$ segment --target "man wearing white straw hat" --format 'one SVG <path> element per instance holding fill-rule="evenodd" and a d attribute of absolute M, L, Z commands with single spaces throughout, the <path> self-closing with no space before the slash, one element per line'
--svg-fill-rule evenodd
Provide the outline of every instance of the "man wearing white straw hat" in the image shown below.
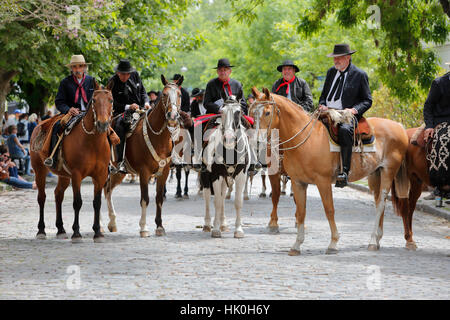
<path fill-rule="evenodd" d="M 88 63 L 86 63 L 83 55 L 73 55 L 71 58 L 70 63 L 65 65 L 71 69 L 71 74 L 61 81 L 55 100 L 55 106 L 61 113 L 66 114 L 68 113 L 73 116 L 78 115 L 80 111 L 85 111 L 92 96 L 94 91 L 94 78 L 86 74 Z"/>

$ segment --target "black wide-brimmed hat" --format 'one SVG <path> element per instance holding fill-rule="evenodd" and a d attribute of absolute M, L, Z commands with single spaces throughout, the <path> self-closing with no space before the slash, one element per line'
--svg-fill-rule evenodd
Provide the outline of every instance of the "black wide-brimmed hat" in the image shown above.
<path fill-rule="evenodd" d="M 119 63 L 118 64 L 115 68 L 116 73 L 117 72 L 126 73 L 130 73 L 136 71 L 134 68 L 132 68 L 130 61 L 127 59 L 120 59 Z"/>
<path fill-rule="evenodd" d="M 254 95 L 250 93 L 247 97 L 247 100 L 251 98 L 255 99 Z"/>
<path fill-rule="evenodd" d="M 192 90 L 191 97 L 196 97 L 204 94 L 205 90 L 197 88 L 195 88 Z"/>
<path fill-rule="evenodd" d="M 147 92 L 147 95 L 150 95 L 152 93 L 156 95 L 158 95 L 158 92 L 154 90 L 149 90 L 151 91 Z"/>
<path fill-rule="evenodd" d="M 292 60 L 285 60 L 282 64 L 277 67 L 277 70 L 280 72 L 282 72 L 282 68 L 285 66 L 290 66 L 294 67 L 296 73 L 297 71 L 298 73 L 299 69 L 294 63 Z"/>
<path fill-rule="evenodd" d="M 221 58 L 223 59 L 219 59 L 218 62 L 217 67 L 213 68 L 216 69 L 223 67 L 227 67 L 231 68 L 235 66 L 231 65 L 230 64 L 230 63 L 228 59 L 226 58 Z"/>
<path fill-rule="evenodd" d="M 328 54 L 327 56 L 330 57 L 336 57 L 341 56 L 350 55 L 356 52 L 356 50 L 350 50 L 350 48 L 348 44 L 336 44 L 334 47 L 333 53 Z"/>

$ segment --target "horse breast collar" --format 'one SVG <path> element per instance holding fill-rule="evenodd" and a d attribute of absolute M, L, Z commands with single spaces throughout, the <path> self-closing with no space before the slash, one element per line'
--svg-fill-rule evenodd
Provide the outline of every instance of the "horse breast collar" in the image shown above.
<path fill-rule="evenodd" d="M 167 157 L 168 158 L 163 159 L 158 155 L 153 146 L 148 135 L 147 127 L 148 123 L 147 115 L 143 121 L 143 134 L 144 140 L 147 146 L 147 147 L 155 160 L 158 164 L 159 167 L 157 173 L 156 171 L 155 175 L 158 176 L 162 175 L 162 172 L 165 166 L 170 162 L 171 158 L 171 156 Z M 162 127 L 165 128 L 165 126 Z"/>

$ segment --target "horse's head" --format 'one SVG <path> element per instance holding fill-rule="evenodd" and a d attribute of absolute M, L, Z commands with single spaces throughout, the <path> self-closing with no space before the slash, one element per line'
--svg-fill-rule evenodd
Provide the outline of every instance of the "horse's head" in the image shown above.
<path fill-rule="evenodd" d="M 279 116 L 278 118 L 279 111 L 272 96 L 267 88 L 263 88 L 262 94 L 256 87 L 252 87 L 252 92 L 255 97 L 255 101 L 252 106 L 252 111 L 254 112 L 255 124 L 255 129 L 259 131 L 261 129 L 266 131 L 270 130 L 274 128 L 278 128 L 279 122 Z"/>
<path fill-rule="evenodd" d="M 94 80 L 94 91 L 92 99 L 92 109 L 94 116 L 94 124 L 96 129 L 98 133 L 103 133 L 107 131 L 110 125 L 112 115 L 113 107 L 113 97 L 111 92 L 113 84 L 112 80 L 105 89 Z"/>
<path fill-rule="evenodd" d="M 238 129 L 240 129 L 240 124 L 242 113 L 242 111 L 240 103 L 234 100 L 229 100 L 225 102 L 222 110 L 221 119 L 222 137 L 223 135 L 224 147 L 227 149 L 232 149 L 235 147 L 237 134 L 236 134 Z"/>
<path fill-rule="evenodd" d="M 181 91 L 179 87 L 184 79 L 183 75 L 180 79 L 176 80 L 167 81 L 163 75 L 161 75 L 161 79 L 164 86 L 162 93 L 162 102 L 164 105 L 164 111 L 167 122 L 168 131 L 172 134 L 179 129 L 180 108 L 181 104 Z"/>

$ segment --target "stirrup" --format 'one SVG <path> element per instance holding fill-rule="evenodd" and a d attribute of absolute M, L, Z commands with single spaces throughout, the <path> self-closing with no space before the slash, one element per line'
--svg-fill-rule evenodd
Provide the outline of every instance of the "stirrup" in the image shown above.
<path fill-rule="evenodd" d="M 338 175 L 336 178 L 336 182 L 335 187 L 343 188 L 344 187 L 348 185 L 348 177 L 347 173 L 343 172 L 339 174 Z"/>
<path fill-rule="evenodd" d="M 53 159 L 50 157 L 46 158 L 44 161 L 44 165 L 48 167 L 52 167 L 53 165 Z"/>

